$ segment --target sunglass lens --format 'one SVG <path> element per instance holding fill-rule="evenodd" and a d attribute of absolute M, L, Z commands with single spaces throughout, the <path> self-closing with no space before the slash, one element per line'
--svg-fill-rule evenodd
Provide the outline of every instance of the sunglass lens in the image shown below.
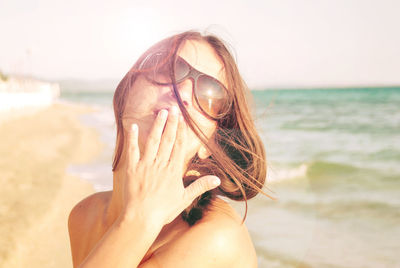
<path fill-rule="evenodd" d="M 216 117 L 222 113 L 226 112 L 226 109 L 228 109 L 227 93 L 225 89 L 215 80 L 205 75 L 201 75 L 197 81 L 197 91 L 196 93 L 199 104 L 204 111 L 213 117 Z"/>
<path fill-rule="evenodd" d="M 190 68 L 187 63 L 183 61 L 179 56 L 175 64 L 175 77 L 176 81 L 179 81 L 187 76 L 190 71 Z"/>

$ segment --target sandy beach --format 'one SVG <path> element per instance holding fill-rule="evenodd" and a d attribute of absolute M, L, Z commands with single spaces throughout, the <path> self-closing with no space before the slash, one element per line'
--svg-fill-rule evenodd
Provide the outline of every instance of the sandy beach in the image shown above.
<path fill-rule="evenodd" d="M 71 164 L 86 163 L 96 158 L 103 149 L 97 131 L 81 124 L 78 117 L 83 114 L 93 112 L 90 108 L 84 106 L 61 104 L 55 104 L 49 107 L 17 116 L 1 114 L 0 127 L 0 181 L 2 186 L 0 190 L 0 221 L 0 267 L 72 267 L 67 224 L 68 215 L 73 206 L 83 198 L 95 192 L 91 184 L 76 177 L 66 174 L 65 169 Z M 6 120 L 9 116 L 14 118 Z"/>

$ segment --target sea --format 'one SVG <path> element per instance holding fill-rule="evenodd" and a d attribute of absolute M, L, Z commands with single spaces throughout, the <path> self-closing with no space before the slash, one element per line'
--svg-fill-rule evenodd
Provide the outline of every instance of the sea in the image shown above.
<path fill-rule="evenodd" d="M 248 201 L 248 209 L 245 222 L 256 249 L 259 267 L 350 267 L 400 267 L 400 87 L 373 87 L 375 88 L 281 89 L 254 90 L 252 107 L 255 123 L 266 149 L 268 170 L 265 192 L 275 197 L 275 201 L 262 194 Z M 91 164 L 69 166 L 69 172 L 93 183 L 96 191 L 112 190 L 111 160 L 115 141 L 115 126 L 112 108 L 113 91 L 73 90 L 62 90 L 61 101 L 87 104 L 95 108 L 95 112 L 81 117 L 83 123 L 98 130 L 105 147 L 103 154 Z M 245 215 L 245 202 L 229 201 L 241 216 Z"/>

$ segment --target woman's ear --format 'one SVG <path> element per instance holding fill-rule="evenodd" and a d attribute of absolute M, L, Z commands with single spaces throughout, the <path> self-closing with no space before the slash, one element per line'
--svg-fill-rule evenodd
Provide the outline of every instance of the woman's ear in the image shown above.
<path fill-rule="evenodd" d="M 198 155 L 200 159 L 204 159 L 208 158 L 211 154 L 204 145 L 201 145 L 198 151 Z"/>

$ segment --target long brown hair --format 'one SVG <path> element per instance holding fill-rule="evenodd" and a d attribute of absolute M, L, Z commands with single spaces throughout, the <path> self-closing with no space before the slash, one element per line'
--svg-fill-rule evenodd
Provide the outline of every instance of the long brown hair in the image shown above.
<path fill-rule="evenodd" d="M 195 199 L 191 205 L 182 212 L 181 216 L 190 225 L 195 224 L 202 216 L 208 205 L 217 193 L 225 196 L 233 200 L 245 201 L 246 207 L 243 223 L 247 214 L 247 200 L 252 198 L 260 192 L 272 199 L 276 199 L 261 190 L 265 183 L 267 168 L 264 146 L 256 130 L 250 109 L 251 94 L 247 86 L 241 77 L 234 59 L 223 40 L 212 34 L 203 34 L 193 30 L 177 34 L 162 40 L 151 47 L 142 55 L 120 82 L 115 92 L 113 103 L 117 129 L 116 144 L 113 162 L 113 172 L 117 169 L 125 142 L 122 118 L 129 90 L 131 90 L 136 79 L 141 72 L 146 71 L 140 68 L 142 62 L 152 53 L 160 51 L 167 51 L 170 59 L 176 59 L 177 51 L 186 40 L 190 40 L 208 43 L 213 49 L 224 65 L 225 77 L 232 103 L 230 111 L 225 117 L 217 120 L 217 128 L 211 140 L 207 138 L 186 110 L 178 90 L 172 73 L 173 90 L 185 120 L 211 154 L 207 159 L 200 159 L 197 154 L 190 161 L 183 181 L 186 186 L 199 177 L 206 175 L 216 175 L 222 180 L 218 188 L 208 192 Z"/>

